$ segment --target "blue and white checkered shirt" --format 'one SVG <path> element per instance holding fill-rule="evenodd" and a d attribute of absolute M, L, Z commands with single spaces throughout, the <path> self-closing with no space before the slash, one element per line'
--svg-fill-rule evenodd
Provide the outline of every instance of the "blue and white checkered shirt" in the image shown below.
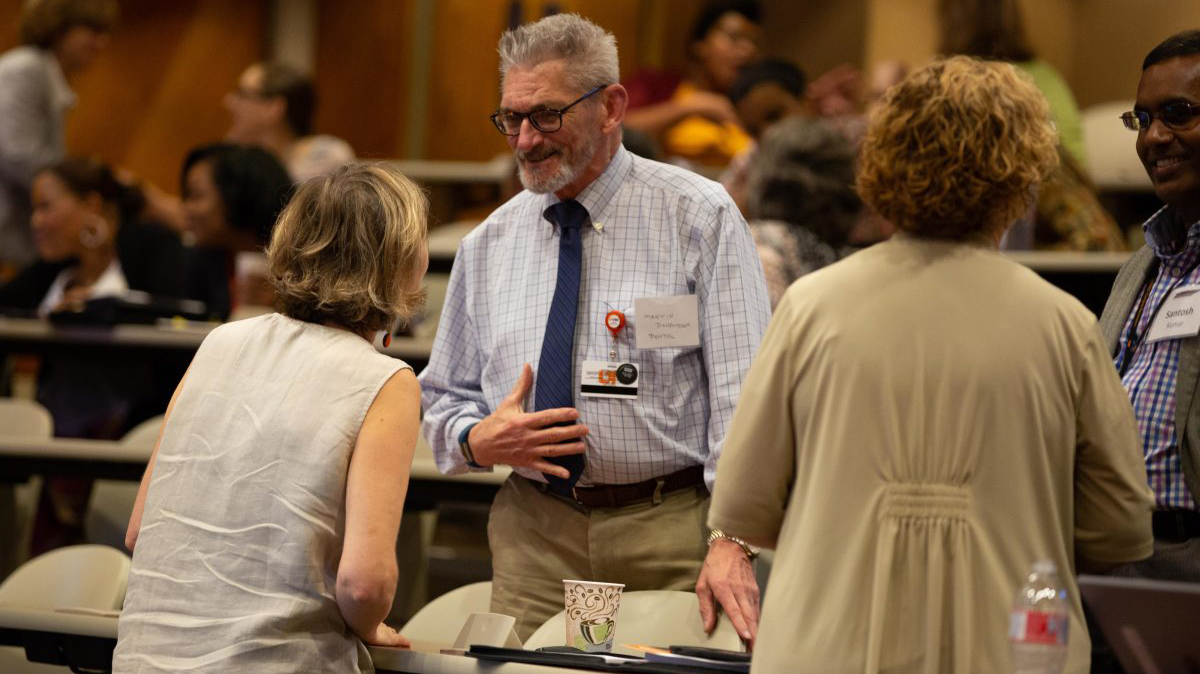
<path fill-rule="evenodd" d="M 1141 293 L 1123 328 L 1115 361 L 1119 369 L 1123 366 L 1122 381 L 1130 396 L 1143 446 L 1149 484 L 1155 495 L 1156 508 L 1196 508 L 1185 481 L 1181 466 L 1175 417 L 1177 380 L 1180 339 L 1166 339 L 1151 343 L 1144 343 L 1145 336 L 1158 309 L 1169 293 L 1177 287 L 1200 283 L 1200 223 L 1192 224 L 1187 232 L 1185 245 L 1180 249 L 1177 243 L 1180 225 L 1170 207 L 1161 210 L 1144 224 L 1146 243 L 1153 250 L 1159 261 L 1157 273 L 1149 288 L 1140 292 L 1149 294 L 1139 317 L 1136 307 L 1141 301 Z M 1132 329 L 1137 347 L 1131 354 L 1127 353 Z"/>
<path fill-rule="evenodd" d="M 702 465 L 711 490 L 717 460 L 743 379 L 766 328 L 770 312 L 762 269 L 748 227 L 723 187 L 686 170 L 637 157 L 620 147 L 602 174 L 576 197 L 591 216 L 583 236 L 583 266 L 575 338 L 572 388 L 581 423 L 588 425 L 586 465 L 579 484 L 624 484 L 666 475 L 690 466 Z M 543 217 L 543 210 L 559 200 L 554 195 L 525 192 L 508 201 L 462 241 L 456 257 L 430 361 L 420 376 L 424 411 L 423 430 L 444 473 L 469 471 L 457 443 L 459 433 L 497 408 L 513 387 L 524 362 L 536 371 L 556 278 L 559 237 L 557 227 Z M 694 294 L 699 304 L 700 347 L 635 349 L 634 299 Z M 623 311 L 627 322 L 616 346 L 617 362 L 632 362 L 640 366 L 639 396 L 635 401 L 580 396 L 580 364 L 585 360 L 609 361 L 613 340 L 603 321 L 611 310 Z M 540 472 L 517 470 L 530 479 L 545 480 Z M 525 408 L 532 411 L 532 390 Z"/>

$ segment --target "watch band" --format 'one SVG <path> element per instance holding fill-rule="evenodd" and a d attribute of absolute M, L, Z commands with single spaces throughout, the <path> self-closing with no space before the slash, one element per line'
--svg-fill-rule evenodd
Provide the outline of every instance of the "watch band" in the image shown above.
<path fill-rule="evenodd" d="M 472 451 L 469 444 L 469 432 L 476 426 L 478 421 L 467 426 L 459 435 L 458 442 L 460 450 L 466 461 L 468 466 L 478 469 L 482 469 L 486 467 L 476 462 Z"/>
<path fill-rule="evenodd" d="M 737 537 L 727 534 L 719 529 L 712 529 L 709 534 L 707 543 L 710 548 L 714 541 L 720 538 L 726 539 L 738 545 L 751 561 L 755 559 L 760 553 L 760 549 Z"/>

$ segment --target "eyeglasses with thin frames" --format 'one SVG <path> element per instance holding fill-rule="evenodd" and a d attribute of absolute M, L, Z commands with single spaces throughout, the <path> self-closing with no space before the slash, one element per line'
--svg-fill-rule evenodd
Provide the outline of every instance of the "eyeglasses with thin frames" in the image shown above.
<path fill-rule="evenodd" d="M 1173 129 L 1181 129 L 1189 126 L 1196 117 L 1200 115 L 1200 106 L 1180 101 L 1165 104 L 1155 113 L 1137 110 L 1126 112 L 1119 116 L 1127 129 L 1137 131 L 1149 129 L 1154 119 L 1158 119 L 1167 127 Z"/>
<path fill-rule="evenodd" d="M 527 118 L 536 130 L 543 133 L 552 133 L 561 129 L 563 114 L 592 95 L 609 85 L 599 85 L 564 107 L 560 109 L 554 109 L 548 108 L 525 113 L 508 110 L 498 110 L 490 116 L 491 121 L 501 133 L 507 136 L 518 136 L 523 122 Z"/>

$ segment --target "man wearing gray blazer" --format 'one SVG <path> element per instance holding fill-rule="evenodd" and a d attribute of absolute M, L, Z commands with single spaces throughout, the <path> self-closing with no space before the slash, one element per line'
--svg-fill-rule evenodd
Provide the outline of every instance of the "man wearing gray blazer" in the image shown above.
<path fill-rule="evenodd" d="M 1156 550 L 1150 559 L 1119 569 L 1117 574 L 1176 580 L 1200 581 L 1200 29 L 1177 34 L 1154 48 L 1144 61 L 1134 110 L 1121 116 L 1127 127 L 1137 131 L 1136 149 L 1159 197 L 1166 205 L 1143 225 L 1146 243 L 1120 270 L 1099 323 L 1131 401 L 1140 432 L 1150 485 L 1155 494 L 1154 533 Z"/>

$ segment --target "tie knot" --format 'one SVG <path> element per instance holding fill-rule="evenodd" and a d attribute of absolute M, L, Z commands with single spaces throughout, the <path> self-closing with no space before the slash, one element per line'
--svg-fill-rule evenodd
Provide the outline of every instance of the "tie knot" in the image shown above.
<path fill-rule="evenodd" d="M 562 229 L 575 229 L 582 228 L 588 215 L 586 208 L 576 200 L 565 200 L 550 206 L 546 211 L 545 215 Z"/>

